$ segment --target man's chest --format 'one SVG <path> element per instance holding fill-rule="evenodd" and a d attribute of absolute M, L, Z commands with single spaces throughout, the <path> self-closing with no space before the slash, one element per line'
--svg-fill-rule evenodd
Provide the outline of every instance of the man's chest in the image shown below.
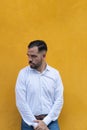
<path fill-rule="evenodd" d="M 44 93 L 53 95 L 53 94 L 55 90 L 55 85 L 56 85 L 55 81 L 52 77 L 43 75 L 32 75 L 28 77 L 27 76 L 26 85 L 27 91 L 33 94 L 39 93 L 37 94 L 42 93 L 44 94 Z"/>

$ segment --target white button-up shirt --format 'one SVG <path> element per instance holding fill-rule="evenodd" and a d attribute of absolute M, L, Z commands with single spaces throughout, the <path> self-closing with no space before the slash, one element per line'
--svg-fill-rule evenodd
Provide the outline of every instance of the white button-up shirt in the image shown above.
<path fill-rule="evenodd" d="M 62 108 L 63 104 L 63 85 L 58 71 L 50 66 L 48 65 L 47 65 L 45 70 L 41 73 L 40 72 L 36 70 L 31 68 L 28 66 L 24 68 L 20 71 L 17 79 L 15 93 L 16 91 L 16 104 L 19 111 L 23 119 L 28 125 L 32 125 L 34 127 L 38 125 L 34 120 L 36 120 L 35 115 L 49 114 L 42 120 L 48 125 L 51 121 L 55 121 L 58 118 Z"/>

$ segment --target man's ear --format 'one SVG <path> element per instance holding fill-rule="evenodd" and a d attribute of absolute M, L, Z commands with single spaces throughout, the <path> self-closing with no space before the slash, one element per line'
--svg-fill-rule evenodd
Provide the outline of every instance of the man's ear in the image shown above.
<path fill-rule="evenodd" d="M 43 54 L 43 57 L 46 57 L 46 54 Z"/>
<path fill-rule="evenodd" d="M 44 59 L 46 56 L 46 51 L 44 51 L 42 53 Z"/>

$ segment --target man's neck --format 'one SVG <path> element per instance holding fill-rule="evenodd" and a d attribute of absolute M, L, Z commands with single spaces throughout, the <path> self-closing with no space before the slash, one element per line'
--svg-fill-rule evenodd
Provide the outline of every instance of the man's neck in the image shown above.
<path fill-rule="evenodd" d="M 47 62 L 43 62 L 42 65 L 36 70 L 39 71 L 41 74 L 45 69 L 47 64 L 45 63 Z"/>

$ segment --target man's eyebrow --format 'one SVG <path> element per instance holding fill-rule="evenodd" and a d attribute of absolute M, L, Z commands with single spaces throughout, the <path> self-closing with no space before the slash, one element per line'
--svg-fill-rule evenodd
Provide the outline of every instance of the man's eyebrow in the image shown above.
<path fill-rule="evenodd" d="M 33 54 L 31 54 L 31 56 L 36 56 L 37 58 L 37 55 Z M 30 54 L 28 53 L 25 54 L 29 56 Z"/>

